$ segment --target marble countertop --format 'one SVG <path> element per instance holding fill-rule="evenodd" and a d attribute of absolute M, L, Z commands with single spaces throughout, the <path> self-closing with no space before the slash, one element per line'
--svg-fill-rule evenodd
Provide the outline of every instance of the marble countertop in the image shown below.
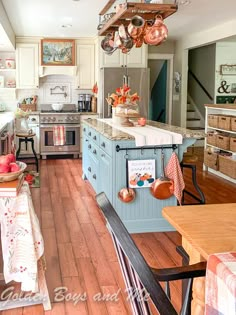
<path fill-rule="evenodd" d="M 122 140 L 135 140 L 134 136 L 116 129 L 115 126 L 108 125 L 105 121 L 106 119 L 87 119 L 82 121 L 92 127 L 97 131 L 107 138 L 111 140 L 117 141 Z M 183 128 L 158 122 L 148 120 L 146 124 L 150 126 L 159 128 L 168 131 L 174 132 L 180 134 L 185 138 L 193 138 L 200 139 L 204 137 L 205 137 L 205 133 L 193 130 Z M 107 121 L 111 122 L 111 119 L 107 119 Z M 133 128 L 131 127 L 127 127 L 127 131 L 129 128 Z"/>
<path fill-rule="evenodd" d="M 8 123 L 14 119 L 14 113 L 12 112 L 1 112 L 0 115 L 0 132 L 6 127 Z"/>

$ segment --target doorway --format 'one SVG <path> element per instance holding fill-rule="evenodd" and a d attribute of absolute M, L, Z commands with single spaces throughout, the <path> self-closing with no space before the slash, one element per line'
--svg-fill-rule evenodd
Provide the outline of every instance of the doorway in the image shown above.
<path fill-rule="evenodd" d="M 149 118 L 152 120 L 161 122 L 171 124 L 172 118 L 172 91 L 173 69 L 173 54 L 148 54 L 148 67 L 150 70 L 150 90 L 149 113 Z"/>

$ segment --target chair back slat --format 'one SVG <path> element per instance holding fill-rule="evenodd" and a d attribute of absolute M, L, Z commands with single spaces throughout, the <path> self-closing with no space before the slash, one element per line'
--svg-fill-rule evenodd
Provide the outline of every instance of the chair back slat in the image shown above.
<path fill-rule="evenodd" d="M 147 315 L 151 314 L 147 301 L 140 297 L 138 293 L 148 293 L 152 302 L 160 315 L 177 315 L 177 313 L 171 302 L 166 295 L 160 284 L 156 280 L 150 268 L 147 264 L 145 260 L 119 217 L 104 193 L 100 193 L 96 197 L 97 202 L 105 217 L 114 242 L 117 254 L 124 278 L 127 290 L 133 289 L 137 296 L 133 295 L 130 301 L 132 306 L 133 314 L 138 315 Z"/>

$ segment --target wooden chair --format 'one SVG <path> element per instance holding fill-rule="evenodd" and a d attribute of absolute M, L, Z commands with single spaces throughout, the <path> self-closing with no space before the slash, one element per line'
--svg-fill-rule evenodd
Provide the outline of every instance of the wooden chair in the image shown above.
<path fill-rule="evenodd" d="M 130 300 L 133 314 L 138 315 L 151 315 L 150 302 L 151 301 L 160 315 L 177 315 L 177 311 L 175 309 L 166 293 L 161 286 L 159 282 L 162 281 L 168 282 L 173 280 L 188 279 L 188 285 L 180 314 L 185 315 L 189 314 L 189 305 L 191 302 L 191 295 L 193 278 L 205 276 L 206 263 L 202 262 L 194 265 L 171 268 L 159 269 L 150 268 L 125 227 L 114 209 L 104 193 L 100 193 L 96 197 L 97 202 L 103 213 L 107 222 L 107 227 L 111 234 L 114 244 L 127 289 L 128 291 L 132 290 L 133 294 Z"/>

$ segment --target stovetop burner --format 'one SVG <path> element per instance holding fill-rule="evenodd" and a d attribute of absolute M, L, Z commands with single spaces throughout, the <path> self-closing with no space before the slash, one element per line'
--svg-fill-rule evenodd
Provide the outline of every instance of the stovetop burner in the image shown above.
<path fill-rule="evenodd" d="M 62 109 L 60 111 L 56 111 L 52 109 L 51 104 L 41 104 L 41 113 L 56 113 L 54 114 L 59 113 L 77 113 L 78 111 L 78 109 L 76 105 L 74 104 L 64 104 Z"/>

